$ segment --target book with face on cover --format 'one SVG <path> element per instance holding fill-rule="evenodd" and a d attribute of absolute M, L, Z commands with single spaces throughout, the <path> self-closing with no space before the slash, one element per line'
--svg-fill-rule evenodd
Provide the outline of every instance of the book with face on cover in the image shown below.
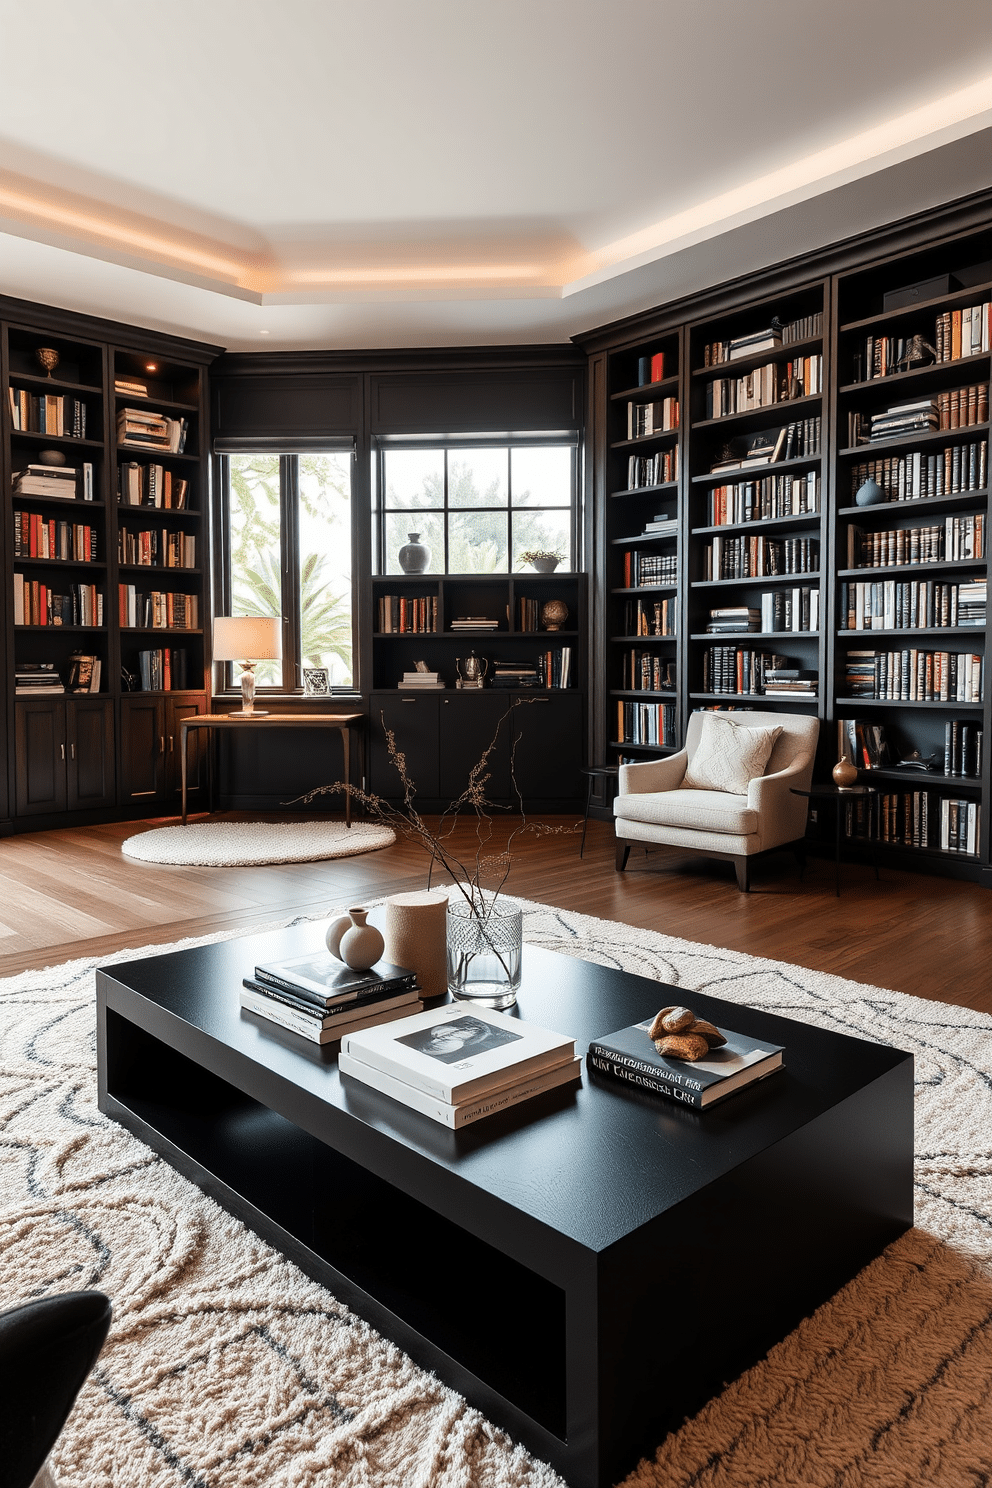
<path fill-rule="evenodd" d="M 783 1066 L 784 1047 L 751 1038 L 727 1029 L 719 1029 L 727 1041 L 723 1046 L 711 1048 L 705 1058 L 693 1061 L 661 1056 L 649 1035 L 652 1019 L 590 1041 L 587 1058 L 589 1067 L 596 1072 L 624 1081 L 637 1087 L 668 1096 L 693 1107 L 704 1108 L 753 1083 Z"/>
<path fill-rule="evenodd" d="M 494 1010 L 457 1002 L 376 1028 L 345 1036 L 341 1048 L 351 1059 L 394 1076 L 409 1086 L 456 1105 L 526 1075 L 574 1060 L 574 1039 Z"/>

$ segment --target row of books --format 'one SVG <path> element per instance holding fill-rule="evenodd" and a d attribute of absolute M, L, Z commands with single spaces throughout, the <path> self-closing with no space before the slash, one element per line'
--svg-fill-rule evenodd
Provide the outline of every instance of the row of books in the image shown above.
<path fill-rule="evenodd" d="M 972 800 L 957 799 L 926 789 L 903 793 L 892 792 L 876 793 L 843 802 L 845 835 L 850 839 L 874 841 L 890 845 L 911 847 L 971 855 L 977 855 L 980 849 L 980 803 Z"/>
<path fill-rule="evenodd" d="M 648 652 L 631 649 L 622 652 L 622 689 L 627 690 L 640 690 L 654 692 L 674 688 L 676 684 L 675 661 L 663 659 L 657 652 Z"/>
<path fill-rule="evenodd" d="M 665 352 L 657 352 L 653 354 L 638 357 L 638 363 L 637 386 L 645 386 L 662 381 L 665 376 Z"/>
<path fill-rule="evenodd" d="M 564 689 L 572 686 L 572 648 L 568 646 L 546 650 L 537 657 L 537 668 L 541 686 L 548 689 Z"/>
<path fill-rule="evenodd" d="M 138 672 L 141 691 L 158 691 L 187 690 L 189 673 L 186 649 L 180 648 L 161 648 L 157 649 L 143 649 L 138 652 Z"/>
<path fill-rule="evenodd" d="M 148 566 L 159 566 L 169 568 L 196 568 L 196 536 L 182 531 L 166 529 L 129 529 L 123 526 L 118 533 L 118 562 L 125 565 Z"/>
<path fill-rule="evenodd" d="M 820 453 L 823 421 L 819 415 L 751 434 L 738 436 L 731 440 L 720 456 L 710 467 L 710 474 L 738 469 L 754 467 L 776 463 L 784 460 L 814 457 Z"/>
<path fill-rule="evenodd" d="M 521 632 L 532 633 L 539 631 L 540 627 L 540 621 L 541 601 L 521 596 L 518 600 L 517 620 L 518 628 Z"/>
<path fill-rule="evenodd" d="M 676 430 L 679 426 L 679 401 L 677 397 L 668 397 L 659 400 L 644 402 L 629 401 L 627 407 L 627 439 L 633 439 Z"/>
<path fill-rule="evenodd" d="M 871 568 L 984 558 L 985 515 L 979 513 L 974 515 L 949 516 L 941 523 L 877 531 L 867 531 L 854 524 L 847 526 L 847 568 Z"/>
<path fill-rule="evenodd" d="M 102 674 L 102 660 L 98 655 L 78 652 L 72 654 L 69 659 L 69 671 L 66 690 L 70 693 L 99 693 Z"/>
<path fill-rule="evenodd" d="M 890 502 L 929 498 L 984 489 L 988 476 L 987 441 L 976 441 L 947 447 L 932 454 L 917 450 L 904 455 L 887 457 L 854 464 L 851 468 L 850 498 L 853 504 L 859 487 L 870 478 L 879 485 Z"/>
<path fill-rule="evenodd" d="M 646 703 L 617 700 L 617 743 L 672 748 L 676 748 L 676 709 L 674 704 L 664 703 Z"/>
<path fill-rule="evenodd" d="M 944 775 L 966 778 L 980 778 L 982 764 L 983 730 L 981 725 L 970 721 L 950 720 L 945 722 L 942 770 Z M 846 751 L 850 759 L 861 769 L 868 771 L 890 767 L 889 749 L 883 726 L 863 719 L 838 721 L 839 753 Z M 936 768 L 936 756 L 923 763 L 930 768 Z"/>
<path fill-rule="evenodd" d="M 632 455 L 628 458 L 627 475 L 627 488 L 631 490 L 655 486 L 676 481 L 679 475 L 679 447 L 675 447 L 660 451 L 651 456 Z"/>
<path fill-rule="evenodd" d="M 818 472 L 811 471 L 798 476 L 788 475 L 769 476 L 756 480 L 741 481 L 714 487 L 707 494 L 707 526 L 738 524 L 817 512 L 820 501 L 820 477 Z"/>
<path fill-rule="evenodd" d="M 378 599 L 378 630 L 382 633 L 436 633 L 438 624 L 438 600 L 436 595 L 413 597 L 386 594 Z"/>
<path fill-rule="evenodd" d="M 185 417 L 173 418 L 150 410 L 125 407 L 118 411 L 116 423 L 117 443 L 122 446 L 135 445 L 175 453 L 184 453 L 188 430 L 188 421 Z"/>
<path fill-rule="evenodd" d="M 652 602 L 639 599 L 625 601 L 624 618 L 624 636 L 645 636 L 672 637 L 676 635 L 678 604 L 677 599 L 666 599 Z"/>
<path fill-rule="evenodd" d="M 98 556 L 98 536 L 96 527 L 47 517 L 38 513 L 15 509 L 13 513 L 14 537 L 13 558 L 37 558 L 83 562 L 95 561 Z"/>
<path fill-rule="evenodd" d="M 715 419 L 822 393 L 823 361 L 821 354 L 789 361 L 782 367 L 772 361 L 737 378 L 719 378 L 707 383 L 705 394 L 705 418 Z"/>
<path fill-rule="evenodd" d="M 781 576 L 788 574 L 813 573 L 819 571 L 819 541 L 809 538 L 793 538 L 773 539 L 758 535 L 741 535 L 733 537 L 716 536 L 703 549 L 703 579 L 707 581 Z"/>
<path fill-rule="evenodd" d="M 787 668 L 788 664 L 785 658 L 777 654 L 748 647 L 712 646 L 703 652 L 703 688 L 704 692 L 737 695 L 755 695 L 764 692 L 767 673 Z"/>
<path fill-rule="evenodd" d="M 63 437 L 86 438 L 87 426 L 87 407 L 83 401 L 66 395 L 45 393 L 38 395 L 10 386 L 7 390 L 13 431 L 40 433 Z"/>
<path fill-rule="evenodd" d="M 947 311 L 937 317 L 935 328 L 935 348 L 937 362 L 947 362 L 965 357 L 987 353 L 992 349 L 992 302 L 986 301 L 957 310 Z"/>
<path fill-rule="evenodd" d="M 808 339 L 822 335 L 823 329 L 822 311 L 806 316 L 800 317 L 783 325 L 776 317 L 767 325 L 751 333 L 727 340 L 709 343 L 703 347 L 703 368 L 719 365 L 745 357 L 759 351 Z"/>
<path fill-rule="evenodd" d="M 801 586 L 764 592 L 761 596 L 760 625 L 761 631 L 767 633 L 795 633 L 818 632 L 820 620 L 819 611 L 819 598 L 820 592 L 818 587 Z"/>
<path fill-rule="evenodd" d="M 80 467 L 52 466 L 32 462 L 22 470 L 14 473 L 12 479 L 13 490 L 15 495 L 51 498 L 66 500 L 94 500 L 94 484 L 93 463 L 84 461 Z"/>
<path fill-rule="evenodd" d="M 176 475 L 170 470 L 157 463 L 146 464 L 132 461 L 120 463 L 118 467 L 118 502 L 123 505 L 176 510 L 187 510 L 189 501 L 189 481 Z"/>
<path fill-rule="evenodd" d="M 119 584 L 119 622 L 122 627 L 145 628 L 196 629 L 199 625 L 198 595 L 181 592 L 140 591 L 132 584 Z"/>
<path fill-rule="evenodd" d="M 981 654 L 912 648 L 884 651 L 850 650 L 844 661 L 846 695 L 889 701 L 980 703 L 983 699 L 983 659 Z"/>
<path fill-rule="evenodd" d="M 26 579 L 22 574 L 14 573 L 13 615 L 15 625 L 44 626 L 102 626 L 104 622 L 104 597 L 94 584 L 73 584 L 67 593 L 53 591 L 51 587 L 43 583 Z"/>
<path fill-rule="evenodd" d="M 840 628 L 854 631 L 981 626 L 986 624 L 987 579 L 954 583 L 890 580 L 840 583 Z"/>
<path fill-rule="evenodd" d="M 856 411 L 848 412 L 848 446 L 905 437 L 922 433 L 968 427 L 988 422 L 988 384 L 984 383 L 945 392 L 909 402 L 899 404 L 869 415 Z"/>
<path fill-rule="evenodd" d="M 981 777 L 983 742 L 983 729 L 979 724 L 957 720 L 945 722 L 943 769 L 945 775 L 976 779 Z"/>
<path fill-rule="evenodd" d="M 677 583 L 678 567 L 677 553 L 669 553 L 643 552 L 639 550 L 628 550 L 624 552 L 623 575 L 623 587 L 630 588 L 658 585 L 669 585 Z"/>
<path fill-rule="evenodd" d="M 948 311 L 936 318 L 934 333 L 934 346 L 930 349 L 919 335 L 901 337 L 868 335 L 854 358 L 854 382 L 872 380 L 912 368 L 933 355 L 938 364 L 989 352 L 992 314 L 992 303 L 986 302 L 962 310 Z"/>

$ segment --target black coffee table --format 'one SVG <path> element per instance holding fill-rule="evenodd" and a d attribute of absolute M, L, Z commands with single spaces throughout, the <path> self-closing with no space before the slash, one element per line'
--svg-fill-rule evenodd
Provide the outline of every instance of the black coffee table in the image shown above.
<path fill-rule="evenodd" d="M 338 1073 L 335 1046 L 321 1050 L 239 1010 L 240 978 L 259 961 L 319 948 L 322 927 L 312 925 L 140 960 L 97 972 L 99 1105 L 207 1192 L 562 1473 L 573 1488 L 605 1488 L 840 1287 L 912 1223 L 913 1061 L 908 1054 L 695 994 L 688 999 L 698 1015 L 786 1046 L 787 1069 L 702 1114 L 585 1072 L 581 1087 L 552 1092 L 457 1134 Z M 686 995 L 656 982 L 527 946 L 520 1015 L 575 1036 L 582 1052 L 591 1038 L 639 1020 Z"/>

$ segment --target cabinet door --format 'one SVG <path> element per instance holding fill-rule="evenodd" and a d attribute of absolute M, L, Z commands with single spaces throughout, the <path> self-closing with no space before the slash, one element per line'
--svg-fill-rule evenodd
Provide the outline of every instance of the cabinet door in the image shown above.
<path fill-rule="evenodd" d="M 16 705 L 16 764 L 15 775 L 16 811 L 18 816 L 48 813 L 65 810 L 67 801 L 65 703 L 63 697 L 18 699 Z"/>
<path fill-rule="evenodd" d="M 412 694 L 395 692 L 373 694 L 370 703 L 370 778 L 372 792 L 389 799 L 402 798 L 403 790 L 399 776 L 388 756 L 385 727 L 394 731 L 398 750 L 406 756 L 408 774 L 421 798 L 436 798 L 438 794 L 438 693 Z"/>
<path fill-rule="evenodd" d="M 517 741 L 514 762 L 515 775 L 526 807 L 538 800 L 582 800 L 584 793 L 584 782 L 580 772 L 583 761 L 583 698 L 579 693 L 562 690 L 536 696 L 522 695 L 511 716 L 512 732 Z"/>
<path fill-rule="evenodd" d="M 441 695 L 439 747 L 439 794 L 443 801 L 453 800 L 465 791 L 470 773 L 494 738 L 509 705 L 506 692 L 480 691 Z M 495 801 L 511 799 L 508 735 L 505 722 L 486 767 L 490 777 L 484 788 L 487 796 Z"/>
<path fill-rule="evenodd" d="M 207 711 L 205 698 L 180 700 L 166 699 L 166 742 L 167 788 L 171 796 L 181 796 L 181 721 L 185 718 L 199 716 Z M 208 784 L 208 741 L 203 730 L 189 731 L 187 742 L 187 789 L 190 802 L 199 802 L 206 799 Z"/>
<path fill-rule="evenodd" d="M 108 699 L 72 699 L 67 705 L 67 795 L 69 809 L 107 806 L 115 803 L 115 762 L 113 705 Z"/>
<path fill-rule="evenodd" d="M 164 703 L 158 698 L 136 695 L 121 699 L 122 733 L 122 795 L 125 802 L 157 799 L 164 786 L 166 753 Z"/>

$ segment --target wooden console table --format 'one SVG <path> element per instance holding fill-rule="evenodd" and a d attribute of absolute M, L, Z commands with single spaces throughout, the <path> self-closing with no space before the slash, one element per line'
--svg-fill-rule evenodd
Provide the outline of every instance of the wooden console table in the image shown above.
<path fill-rule="evenodd" d="M 342 741 L 345 785 L 350 784 L 350 732 L 352 725 L 366 717 L 362 712 L 310 714 L 270 713 L 254 714 L 248 717 L 237 714 L 204 714 L 187 717 L 181 720 L 181 758 L 182 824 L 187 823 L 187 798 L 188 734 L 190 730 L 242 730 L 260 727 L 293 728 L 332 728 L 340 732 Z M 345 825 L 351 827 L 351 803 L 350 792 L 345 791 Z"/>

